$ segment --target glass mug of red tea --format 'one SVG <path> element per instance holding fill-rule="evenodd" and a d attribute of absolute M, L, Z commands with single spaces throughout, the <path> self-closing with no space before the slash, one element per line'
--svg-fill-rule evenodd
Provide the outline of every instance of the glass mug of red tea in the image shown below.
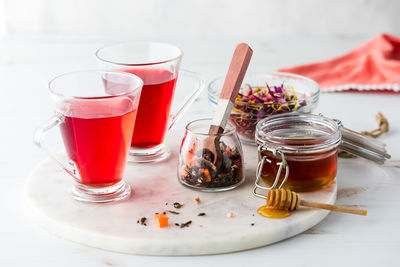
<path fill-rule="evenodd" d="M 90 202 L 109 202 L 127 198 L 131 192 L 130 186 L 123 179 L 139 101 L 143 83 L 139 77 L 123 72 L 93 70 L 68 73 L 59 76 L 50 81 L 49 86 L 50 93 L 55 105 L 55 114 L 35 132 L 34 142 L 42 148 L 69 174 L 75 179 L 72 188 L 72 196 L 78 200 Z M 54 128 L 60 129 L 67 156 L 66 160 L 58 153 L 54 153 L 45 135 Z"/>
<path fill-rule="evenodd" d="M 133 42 L 111 45 L 101 48 L 96 52 L 96 56 L 102 69 L 116 70 L 134 74 L 140 77 L 144 83 L 138 109 L 131 145 L 129 161 L 136 162 L 153 162 L 162 160 L 167 158 L 170 153 L 168 148 L 164 143 L 165 135 L 199 95 L 204 87 L 204 82 L 197 74 L 186 71 L 179 71 L 182 55 L 182 51 L 177 47 L 169 44 L 149 42 Z M 185 99 L 178 109 L 173 100 L 175 93 L 177 99 Z M 172 105 L 177 111 L 174 115 L 170 115 Z M 176 86 L 178 78 L 179 74 L 178 86 Z"/>

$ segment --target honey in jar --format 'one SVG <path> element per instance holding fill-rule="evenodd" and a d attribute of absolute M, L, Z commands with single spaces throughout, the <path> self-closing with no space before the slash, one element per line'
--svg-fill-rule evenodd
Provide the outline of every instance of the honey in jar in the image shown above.
<path fill-rule="evenodd" d="M 261 168 L 261 177 L 266 184 L 270 186 L 274 184 L 278 178 L 277 186 L 283 183 L 283 188 L 299 192 L 306 192 L 319 190 L 329 185 L 336 178 L 337 164 L 337 149 L 341 141 L 341 134 L 336 122 L 322 116 L 306 114 L 287 114 L 269 117 L 259 122 L 257 126 L 256 137 L 257 144 L 259 145 L 259 160 L 265 159 Z M 278 177 L 279 164 L 283 164 L 287 166 L 282 171 Z M 287 179 L 284 183 L 284 177 L 288 173 Z"/>

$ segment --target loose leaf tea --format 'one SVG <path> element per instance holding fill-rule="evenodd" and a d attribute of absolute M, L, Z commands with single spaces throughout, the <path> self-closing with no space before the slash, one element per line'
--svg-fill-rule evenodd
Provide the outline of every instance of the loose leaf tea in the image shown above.
<path fill-rule="evenodd" d="M 187 221 L 187 222 L 180 224 L 180 228 L 188 227 L 192 222 L 193 221 Z"/>
<path fill-rule="evenodd" d="M 147 218 L 145 217 L 141 217 L 143 218 L 139 218 L 141 219 L 136 222 L 141 225 L 147 226 L 146 222 L 147 220 Z"/>
<path fill-rule="evenodd" d="M 174 208 L 179 209 L 184 205 L 178 202 L 174 202 L 176 203 L 173 203 Z"/>
<path fill-rule="evenodd" d="M 169 211 L 169 213 L 177 215 L 181 213 L 171 210 L 167 210 L 168 213 Z"/>
<path fill-rule="evenodd" d="M 217 188 L 230 186 L 240 182 L 243 177 L 242 157 L 237 148 L 233 148 L 220 141 L 219 147 L 223 156 L 221 166 L 217 169 L 213 162 L 213 155 L 209 150 L 199 148 L 199 144 L 196 142 L 186 155 L 184 164 L 181 169 L 180 176 L 183 181 L 188 184 L 193 186 L 211 188 Z"/>
<path fill-rule="evenodd" d="M 269 115 L 293 111 L 294 111 L 307 104 L 304 100 L 300 101 L 297 97 L 293 87 L 282 84 L 279 86 L 269 86 L 267 83 L 266 86 L 251 87 L 250 85 L 246 84 L 241 89 L 235 101 L 233 109 L 229 119 L 232 122 L 236 125 L 237 131 L 240 137 L 250 140 L 254 140 L 255 130 L 257 122 Z"/>

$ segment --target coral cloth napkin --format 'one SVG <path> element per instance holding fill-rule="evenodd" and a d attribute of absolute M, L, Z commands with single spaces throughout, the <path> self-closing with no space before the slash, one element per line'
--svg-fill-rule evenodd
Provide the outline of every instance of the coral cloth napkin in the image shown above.
<path fill-rule="evenodd" d="M 387 90 L 400 92 L 400 38 L 386 34 L 380 34 L 349 53 L 344 55 L 327 61 L 287 68 L 280 69 L 279 71 L 299 74 L 311 78 L 319 83 L 323 91 L 365 90 Z"/>

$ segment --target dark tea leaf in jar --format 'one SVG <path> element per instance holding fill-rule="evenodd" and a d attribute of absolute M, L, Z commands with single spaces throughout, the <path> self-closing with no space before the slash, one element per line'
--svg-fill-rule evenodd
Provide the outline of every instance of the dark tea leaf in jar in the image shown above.
<path fill-rule="evenodd" d="M 221 167 L 217 169 L 213 162 L 213 154 L 206 150 L 202 149 L 199 151 L 195 151 L 198 146 L 196 142 L 189 151 L 197 157 L 186 157 L 187 160 L 181 170 L 180 178 L 187 184 L 194 186 L 210 188 L 215 188 L 231 186 L 242 181 L 243 176 L 242 159 L 240 152 L 235 148 L 228 147 L 224 142 L 220 142 L 219 146 L 223 156 Z"/>

